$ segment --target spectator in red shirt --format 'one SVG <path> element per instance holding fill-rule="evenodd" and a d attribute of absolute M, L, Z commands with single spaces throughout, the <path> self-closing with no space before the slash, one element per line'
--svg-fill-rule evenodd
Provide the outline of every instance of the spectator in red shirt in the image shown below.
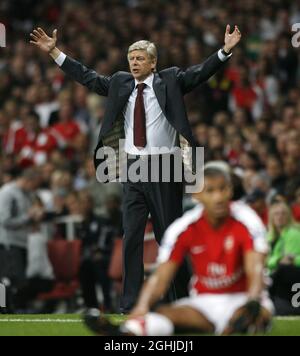
<path fill-rule="evenodd" d="M 3 129 L 2 138 L 2 143 L 3 151 L 7 154 L 17 155 L 20 151 L 23 145 L 26 140 L 27 134 L 23 124 L 18 118 L 19 113 L 17 103 L 13 100 L 11 100 L 6 102 L 3 113 L 5 117 L 5 124 Z"/>
<path fill-rule="evenodd" d="M 46 163 L 47 159 L 52 151 L 57 147 L 57 142 L 53 135 L 46 129 L 41 129 L 39 122 L 40 120 L 38 115 L 33 111 L 31 111 L 25 116 L 24 121 L 24 128 L 26 132 L 26 137 L 25 141 L 22 146 L 21 150 L 19 154 L 19 163 L 22 168 L 27 167 L 33 165 L 40 165 Z"/>
<path fill-rule="evenodd" d="M 299 187 L 296 191 L 295 196 L 295 201 L 292 207 L 292 210 L 294 218 L 297 222 L 300 222 L 300 189 Z"/>
<path fill-rule="evenodd" d="M 235 86 L 231 92 L 231 96 L 230 107 L 233 113 L 239 108 L 245 109 L 246 111 L 250 113 L 255 120 L 259 119 L 263 112 L 263 105 L 264 101 L 263 94 L 262 90 L 260 89 L 258 85 L 253 85 L 249 80 L 249 74 L 247 68 L 244 66 L 240 68 L 240 79 L 239 83 Z"/>
<path fill-rule="evenodd" d="M 71 157 L 74 153 L 73 145 L 74 147 L 74 141 L 80 133 L 84 131 L 83 127 L 80 126 L 78 122 L 74 120 L 73 115 L 74 113 L 72 104 L 69 102 L 64 102 L 61 106 L 58 114 L 59 116 L 59 121 L 53 126 L 51 130 L 51 134 L 55 137 L 58 143 L 60 148 L 65 149 L 68 157 Z"/>

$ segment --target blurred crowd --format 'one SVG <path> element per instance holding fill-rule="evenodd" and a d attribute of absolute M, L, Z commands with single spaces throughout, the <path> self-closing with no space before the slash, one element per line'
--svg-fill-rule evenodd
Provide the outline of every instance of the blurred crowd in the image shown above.
<path fill-rule="evenodd" d="M 96 265 L 83 262 L 100 259 L 107 269 L 113 244 L 99 243 L 100 230 L 105 227 L 105 235 L 112 239 L 122 236 L 121 212 L 122 188 L 116 183 L 104 185 L 96 182 L 92 156 L 102 122 L 106 100 L 68 79 L 51 59 L 29 44 L 29 32 L 38 25 L 49 33 L 58 28 L 58 46 L 61 50 L 102 74 L 109 75 L 119 70 L 128 70 L 126 53 L 129 45 L 137 40 L 148 39 L 156 43 L 158 50 L 158 70 L 175 65 L 184 68 L 199 63 L 222 46 L 226 24 L 238 25 L 242 33 L 242 40 L 227 66 L 186 98 L 188 116 L 199 144 L 205 147 L 206 160 L 224 160 L 230 163 L 236 178 L 236 198 L 243 198 L 257 211 L 268 228 L 271 251 L 268 261 L 269 272 L 279 284 L 285 279 L 279 273 L 299 274 L 300 260 L 300 230 L 296 223 L 300 221 L 300 116 L 299 55 L 297 49 L 292 47 L 292 25 L 300 21 L 300 0 L 237 1 L 205 0 L 74 0 L 16 1 L 0 0 L 0 21 L 7 26 L 7 47 L 0 49 L 0 165 L 0 198 L 1 210 L 13 209 L 20 234 L 12 245 L 21 251 L 26 248 L 26 234 L 42 231 L 41 226 L 47 221 L 47 237 L 67 239 L 65 224 L 54 223 L 64 215 L 85 217 L 76 237 L 83 239 L 82 273 L 102 280 L 109 292 L 109 280 L 99 274 Z M 86 304 L 93 306 L 96 302 L 92 282 L 88 285 L 84 287 Z M 0 216 L 0 251 L 6 247 L 3 230 L 6 223 Z M 279 303 L 288 298 L 275 288 L 271 291 L 280 298 Z M 107 310 L 111 307 L 107 289 L 103 293 Z M 18 212 L 13 199 L 20 200 L 25 210 Z M 297 267 L 295 271 L 282 272 L 281 266 Z M 46 288 L 35 288 L 38 292 L 50 289 L 48 283 Z M 12 198 L 17 186 L 21 193 Z"/>

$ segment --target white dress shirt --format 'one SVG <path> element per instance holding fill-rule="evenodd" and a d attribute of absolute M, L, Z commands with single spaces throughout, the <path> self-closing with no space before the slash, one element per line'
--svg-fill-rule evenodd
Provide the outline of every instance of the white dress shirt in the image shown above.
<path fill-rule="evenodd" d="M 146 85 L 144 89 L 143 94 L 146 118 L 146 139 L 147 145 L 143 148 L 137 148 L 134 144 L 134 113 L 135 103 L 137 96 L 137 85 L 139 82 L 135 79 L 135 88 L 129 98 L 123 112 L 125 120 L 125 152 L 130 154 L 139 155 L 144 155 L 175 152 L 177 134 L 175 129 L 170 125 L 162 111 L 155 94 L 153 87 L 154 74 L 153 73 L 142 82 Z"/>
<path fill-rule="evenodd" d="M 124 108 L 123 113 L 125 120 L 125 152 L 129 154 L 138 155 L 145 155 L 163 153 L 171 153 L 175 151 L 177 140 L 177 134 L 175 129 L 170 124 L 163 113 L 156 97 L 153 87 L 154 74 L 153 73 L 142 82 L 146 84 L 143 94 L 146 117 L 146 135 L 147 143 L 144 148 L 137 148 L 134 144 L 134 110 L 137 93 L 137 80 L 135 80 L 135 88 L 129 98 L 128 102 Z M 60 66 L 64 63 L 66 56 L 62 51 L 59 56 L 55 61 Z M 232 54 L 225 56 L 220 48 L 218 52 L 218 56 L 221 61 L 224 61 L 229 58 Z"/>

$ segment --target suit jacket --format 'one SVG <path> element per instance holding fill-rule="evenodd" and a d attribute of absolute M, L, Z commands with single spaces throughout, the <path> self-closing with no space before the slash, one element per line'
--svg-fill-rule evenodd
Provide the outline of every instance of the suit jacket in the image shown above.
<path fill-rule="evenodd" d="M 94 157 L 96 170 L 100 163 L 105 163 L 109 176 L 119 178 L 119 174 L 120 162 L 118 153 L 124 153 L 119 151 L 119 139 L 125 139 L 123 110 L 134 88 L 135 82 L 134 78 L 131 73 L 119 71 L 111 76 L 103 76 L 88 68 L 70 57 L 66 57 L 61 69 L 70 77 L 100 95 L 107 97 L 107 102 L 101 130 L 99 136 L 98 144 L 95 150 Z M 177 67 L 168 68 L 155 73 L 154 77 L 153 88 L 162 111 L 169 122 L 175 129 L 178 134 L 178 141 L 182 150 L 183 157 L 187 148 L 194 148 L 198 145 L 193 137 L 191 128 L 189 124 L 184 102 L 184 96 L 202 83 L 208 80 L 225 62 L 220 61 L 217 51 L 201 64 L 190 67 L 184 71 Z M 97 158 L 97 151 L 103 147 L 109 147 L 114 149 L 118 156 L 116 161 L 111 159 L 107 156 Z M 190 165 L 190 169 L 195 172 L 196 168 L 193 160 L 184 162 L 186 165 Z"/>

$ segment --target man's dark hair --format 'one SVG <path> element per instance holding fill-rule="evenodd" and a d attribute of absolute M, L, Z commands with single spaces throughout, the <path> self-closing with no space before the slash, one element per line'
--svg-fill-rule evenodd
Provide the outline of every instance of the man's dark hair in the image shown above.
<path fill-rule="evenodd" d="M 232 178 L 230 172 L 229 172 L 224 169 L 216 167 L 208 167 L 204 169 L 204 179 L 207 178 L 213 178 L 222 176 L 226 181 L 227 183 L 231 185 L 232 183 Z"/>
<path fill-rule="evenodd" d="M 40 120 L 40 118 L 38 114 L 33 110 L 32 110 L 27 114 L 27 118 L 28 116 L 33 117 L 34 117 L 37 122 L 41 121 Z"/>
<path fill-rule="evenodd" d="M 40 171 L 35 168 L 26 168 L 20 175 L 20 177 L 28 180 L 32 180 L 39 179 L 41 176 Z"/>

